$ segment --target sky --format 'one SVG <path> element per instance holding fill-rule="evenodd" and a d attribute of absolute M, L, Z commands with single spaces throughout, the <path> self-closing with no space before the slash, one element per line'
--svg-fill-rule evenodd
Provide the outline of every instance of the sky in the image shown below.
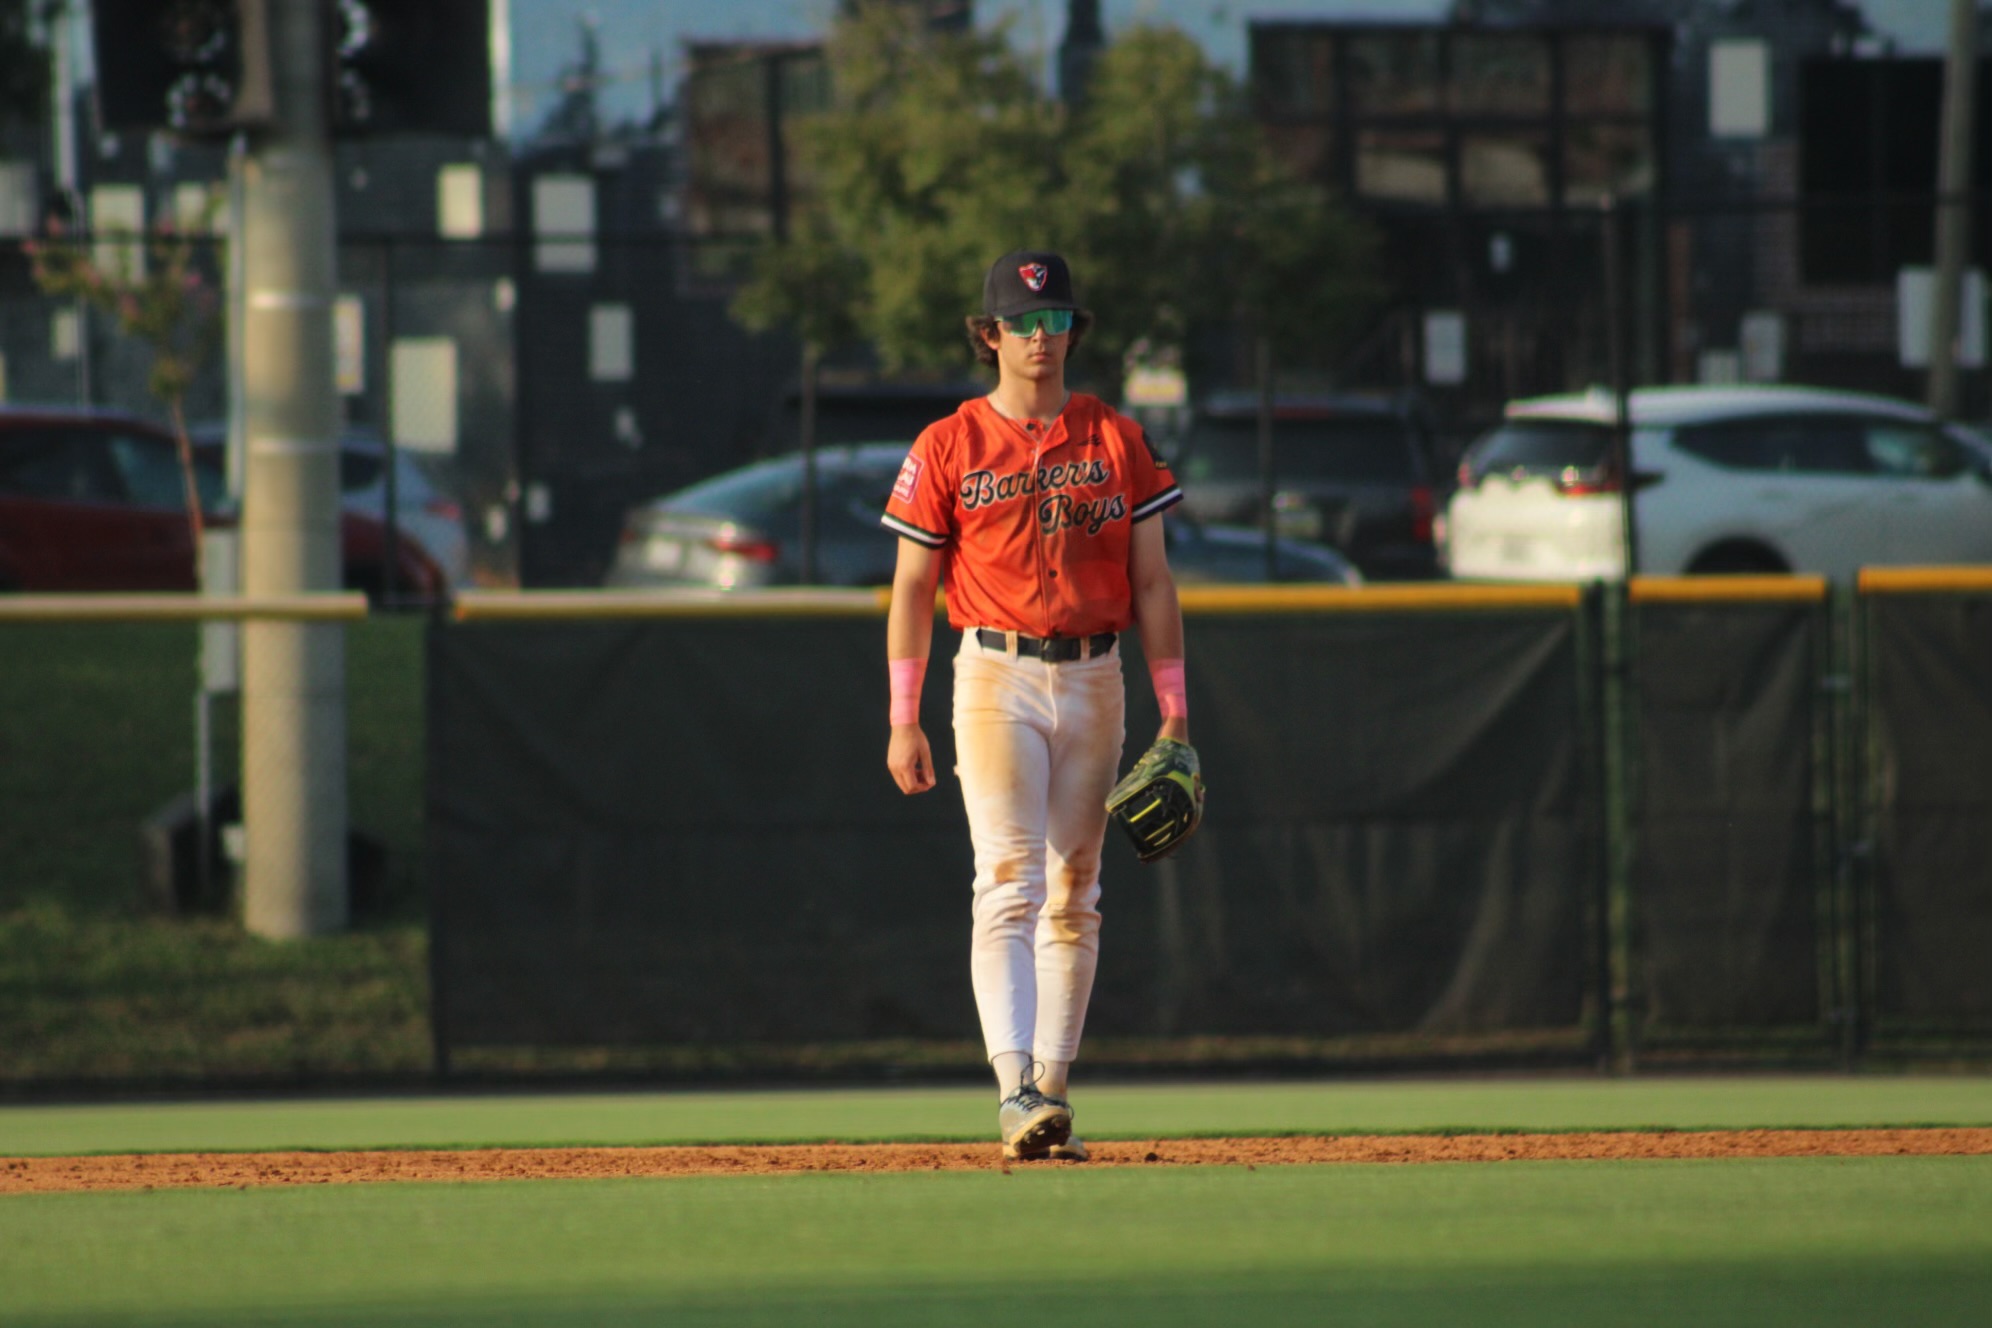
<path fill-rule="evenodd" d="M 520 133 L 540 121 L 557 99 L 557 80 L 580 55 L 580 23 L 586 18 L 596 23 L 605 68 L 614 80 L 603 101 L 610 118 L 643 117 L 652 106 L 652 64 L 661 63 L 666 98 L 676 83 L 686 40 L 799 39 L 820 36 L 827 28 L 837 0 L 502 0 L 511 7 L 513 130 Z M 1448 0 L 1101 0 L 1102 19 L 1108 33 L 1143 20 L 1169 23 L 1197 39 L 1215 61 L 1243 75 L 1247 19 L 1280 17 L 1367 18 L 1425 21 L 1444 16 Z M 1875 29 L 1894 38 L 1900 53 L 1935 53 L 1944 43 L 1947 0 L 1864 0 L 1862 9 Z M 1064 30 L 1067 0 L 975 0 L 978 23 L 1009 21 L 1019 50 L 1044 52 L 1047 74 Z"/>

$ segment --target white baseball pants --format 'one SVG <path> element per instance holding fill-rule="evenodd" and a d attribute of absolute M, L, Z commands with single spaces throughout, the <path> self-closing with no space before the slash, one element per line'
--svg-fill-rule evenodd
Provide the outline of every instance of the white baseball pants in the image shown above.
<path fill-rule="evenodd" d="M 1075 1061 L 1097 966 L 1101 851 L 1108 817 L 1103 803 L 1115 782 L 1123 745 L 1125 699 L 1118 645 L 1095 659 L 1050 663 L 981 645 L 971 628 L 954 660 L 953 716 L 957 761 L 975 861 L 970 975 L 988 1055 L 1023 1051 L 1039 1061 Z"/>

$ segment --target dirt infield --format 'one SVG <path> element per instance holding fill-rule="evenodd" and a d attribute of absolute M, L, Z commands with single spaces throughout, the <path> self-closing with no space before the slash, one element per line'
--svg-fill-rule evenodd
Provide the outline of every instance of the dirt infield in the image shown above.
<path fill-rule="evenodd" d="M 785 1174 L 816 1172 L 872 1173 L 953 1170 L 989 1171 L 1077 1165 L 1057 1162 L 1003 1163 L 994 1144 L 821 1144 L 804 1145 L 154 1154 L 0 1159 L 0 1194 L 194 1187 L 233 1188 L 317 1184 Z M 1992 1154 L 1992 1128 L 1930 1128 L 1283 1137 L 1092 1142 L 1090 1167 L 1263 1165 L 1848 1156 L 1947 1156 Z"/>

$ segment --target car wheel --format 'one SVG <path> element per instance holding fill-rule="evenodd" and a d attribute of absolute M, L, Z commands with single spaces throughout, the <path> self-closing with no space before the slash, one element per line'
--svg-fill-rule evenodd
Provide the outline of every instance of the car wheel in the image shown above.
<path fill-rule="evenodd" d="M 1696 556 L 1687 569 L 1690 575 L 1750 575 L 1783 574 L 1791 571 L 1782 557 L 1763 545 L 1747 541 L 1727 541 L 1708 548 Z"/>

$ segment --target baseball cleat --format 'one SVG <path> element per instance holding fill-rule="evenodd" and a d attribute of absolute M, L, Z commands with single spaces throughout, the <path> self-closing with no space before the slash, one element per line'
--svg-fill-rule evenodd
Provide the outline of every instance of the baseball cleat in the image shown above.
<path fill-rule="evenodd" d="M 1048 1159 L 1060 1161 L 1087 1162 L 1089 1155 L 1083 1140 L 1078 1135 L 1070 1135 L 1065 1143 L 1051 1146 L 1046 1155 Z"/>
<path fill-rule="evenodd" d="M 1048 1157 L 1054 1147 L 1067 1144 L 1071 1136 L 1072 1114 L 1069 1105 L 1060 1099 L 1048 1097 L 1027 1083 L 999 1105 L 999 1130 L 1002 1139 L 1003 1155 L 1007 1160 L 1028 1160 Z"/>

